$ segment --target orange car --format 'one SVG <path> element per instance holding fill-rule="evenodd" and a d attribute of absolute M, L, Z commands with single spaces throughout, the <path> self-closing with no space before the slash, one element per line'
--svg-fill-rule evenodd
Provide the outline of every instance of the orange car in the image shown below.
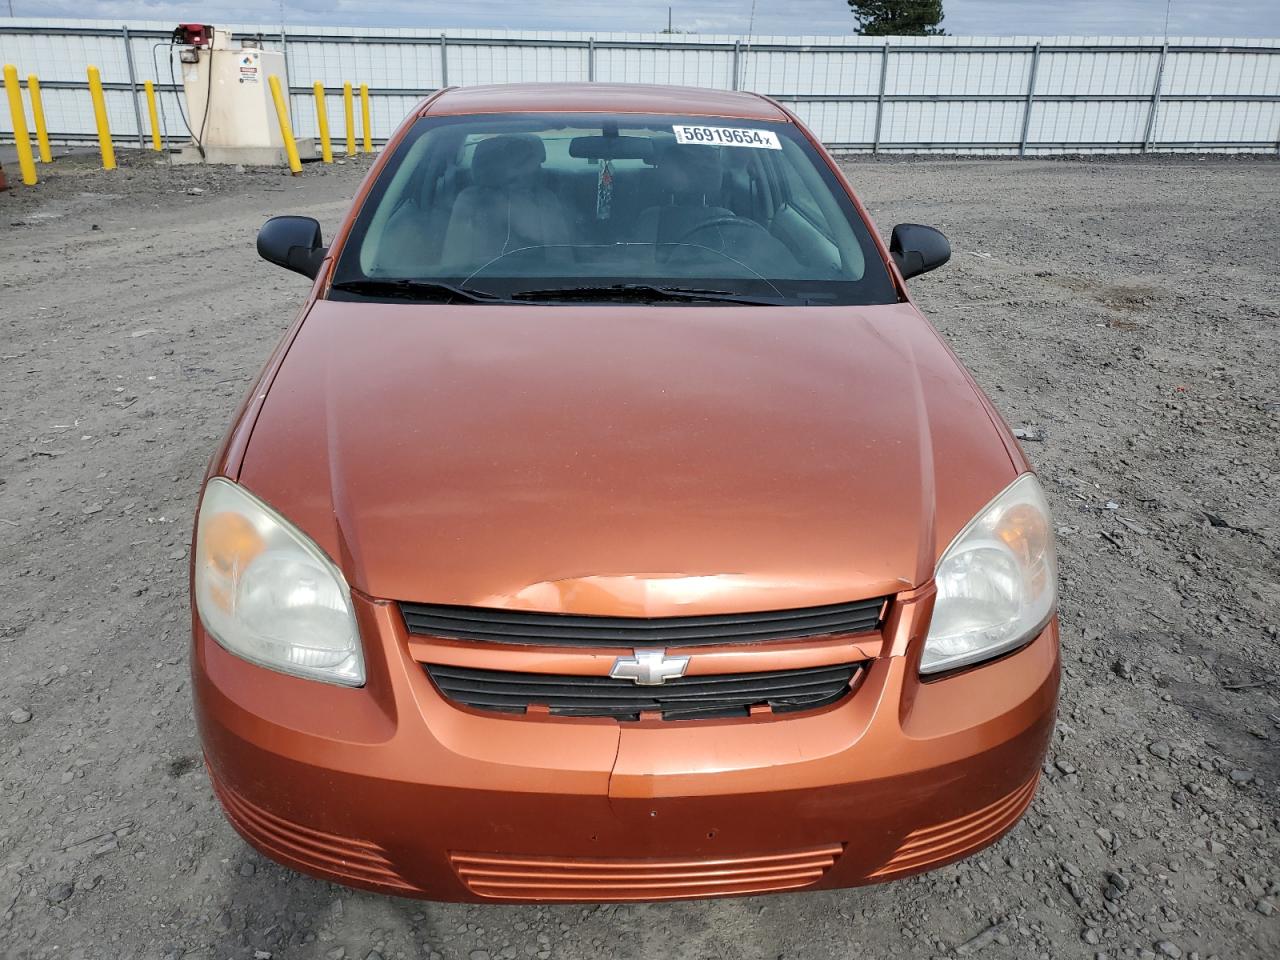
<path fill-rule="evenodd" d="M 832 158 L 787 108 L 760 96 L 669 87 L 532 84 L 443 90 L 426 100 L 393 134 L 328 248 L 313 219 L 276 217 L 258 235 L 261 256 L 314 279 L 312 292 L 244 402 L 208 471 L 192 548 L 192 666 L 196 712 L 211 781 L 231 824 L 261 853 L 299 870 L 368 890 L 447 901 L 641 901 L 850 886 L 918 873 L 976 852 L 1010 829 L 1030 803 L 1054 722 L 1059 670 L 1054 547 L 1046 498 L 1006 425 L 910 299 L 903 280 L 945 263 L 951 248 L 937 230 L 901 224 L 886 249 Z"/>

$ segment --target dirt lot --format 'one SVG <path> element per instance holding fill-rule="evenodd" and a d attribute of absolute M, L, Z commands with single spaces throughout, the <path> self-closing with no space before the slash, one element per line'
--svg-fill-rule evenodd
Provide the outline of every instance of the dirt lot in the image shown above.
<path fill-rule="evenodd" d="M 369 896 L 288 873 L 250 852 L 218 814 L 201 766 L 190 706 L 186 660 L 186 552 L 192 511 L 204 466 L 239 397 L 302 298 L 307 282 L 257 260 L 252 235 L 269 213 L 312 213 L 331 229 L 363 171 L 357 162 L 289 178 L 274 172 L 169 170 L 135 157 L 108 175 L 81 158 L 59 161 L 43 186 L 0 196 L 0 956 L 28 958 L 595 958 L 1102 957 L 1280 957 L 1280 554 L 1280 164 L 1264 160 L 894 161 L 851 163 L 850 172 L 880 222 L 936 223 L 954 240 L 954 263 L 912 287 L 1014 427 L 1023 428 L 1055 508 L 1061 547 L 1065 674 L 1061 721 L 1036 804 L 1013 834 L 977 858 L 917 879 L 861 890 L 671 905 L 483 907 L 426 904 Z"/>

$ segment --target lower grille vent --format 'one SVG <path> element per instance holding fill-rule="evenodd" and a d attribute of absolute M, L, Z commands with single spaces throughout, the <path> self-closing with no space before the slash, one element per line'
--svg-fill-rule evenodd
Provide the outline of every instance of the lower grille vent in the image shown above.
<path fill-rule="evenodd" d="M 215 793 L 229 821 L 246 840 L 272 857 L 295 867 L 357 886 L 403 895 L 412 895 L 415 888 L 397 873 L 384 849 L 371 842 L 322 832 L 284 819 L 254 805 L 221 782 L 210 769 L 209 775 Z"/>
<path fill-rule="evenodd" d="M 983 808 L 960 818 L 915 830 L 907 836 L 892 858 L 870 876 L 880 879 L 921 871 L 961 857 L 989 843 L 1016 823 L 1033 799 L 1039 776 L 1038 771 L 1030 781 L 1010 794 Z"/>
<path fill-rule="evenodd" d="M 621 720 L 638 720 L 642 712 L 660 712 L 664 721 L 748 716 L 752 706 L 768 705 L 776 713 L 813 709 L 835 703 L 847 694 L 860 665 L 853 664 L 780 671 L 684 677 L 656 686 L 644 686 L 611 677 L 544 674 L 477 669 L 429 664 L 425 670 L 447 699 L 477 709 L 523 714 L 529 706 L 546 706 L 553 715 L 576 717 L 609 717 Z"/>
<path fill-rule="evenodd" d="M 739 895 L 801 888 L 819 881 L 843 852 L 843 844 L 832 844 L 812 849 L 761 856 L 724 859 L 655 860 L 549 858 L 496 854 L 450 853 L 451 864 L 471 892 L 484 897 L 513 900 L 564 901 L 645 901 Z"/>

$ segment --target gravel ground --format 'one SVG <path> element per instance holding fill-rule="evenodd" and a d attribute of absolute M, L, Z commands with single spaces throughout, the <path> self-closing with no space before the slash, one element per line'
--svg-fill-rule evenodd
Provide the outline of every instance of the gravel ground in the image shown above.
<path fill-rule="evenodd" d="M 200 763 L 187 686 L 186 549 L 199 479 L 238 399 L 305 293 L 306 281 L 256 260 L 252 235 L 270 213 L 313 213 L 331 230 L 366 165 L 358 161 L 289 178 L 273 171 L 171 169 L 132 155 L 111 175 L 78 158 L 59 160 L 42 186 L 0 197 L 0 951 L 19 958 L 590 958 L 1103 957 L 1280 957 L 1280 706 L 1276 683 L 1280 668 L 1280 433 L 1280 165 L 1265 160 L 890 161 L 850 163 L 848 170 L 879 220 L 936 223 L 954 240 L 954 262 L 912 289 L 1014 426 L 1023 430 L 1056 511 L 1061 543 L 1065 677 L 1060 725 L 1036 804 L 1013 834 L 972 860 L 909 881 L 858 890 L 668 905 L 483 907 L 427 904 L 366 895 L 289 873 L 252 853 L 219 816 Z"/>

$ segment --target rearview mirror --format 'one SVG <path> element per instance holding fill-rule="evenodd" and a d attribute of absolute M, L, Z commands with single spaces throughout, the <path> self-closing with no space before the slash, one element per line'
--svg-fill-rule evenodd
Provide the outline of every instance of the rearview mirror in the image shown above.
<path fill-rule="evenodd" d="M 574 158 L 597 160 L 636 160 L 651 161 L 653 157 L 653 141 L 648 138 L 628 136 L 580 136 L 572 139 L 569 145 L 570 156 Z"/>
<path fill-rule="evenodd" d="M 930 271 L 947 263 L 951 255 L 951 244 L 941 232 L 931 227 L 917 224 L 900 224 L 894 227 L 891 239 L 890 252 L 905 280 Z"/>
<path fill-rule="evenodd" d="M 322 234 L 320 224 L 312 218 L 295 216 L 280 216 L 269 219 L 262 227 L 257 236 L 257 252 L 265 260 L 314 279 L 327 252 L 327 248 L 322 245 Z"/>

